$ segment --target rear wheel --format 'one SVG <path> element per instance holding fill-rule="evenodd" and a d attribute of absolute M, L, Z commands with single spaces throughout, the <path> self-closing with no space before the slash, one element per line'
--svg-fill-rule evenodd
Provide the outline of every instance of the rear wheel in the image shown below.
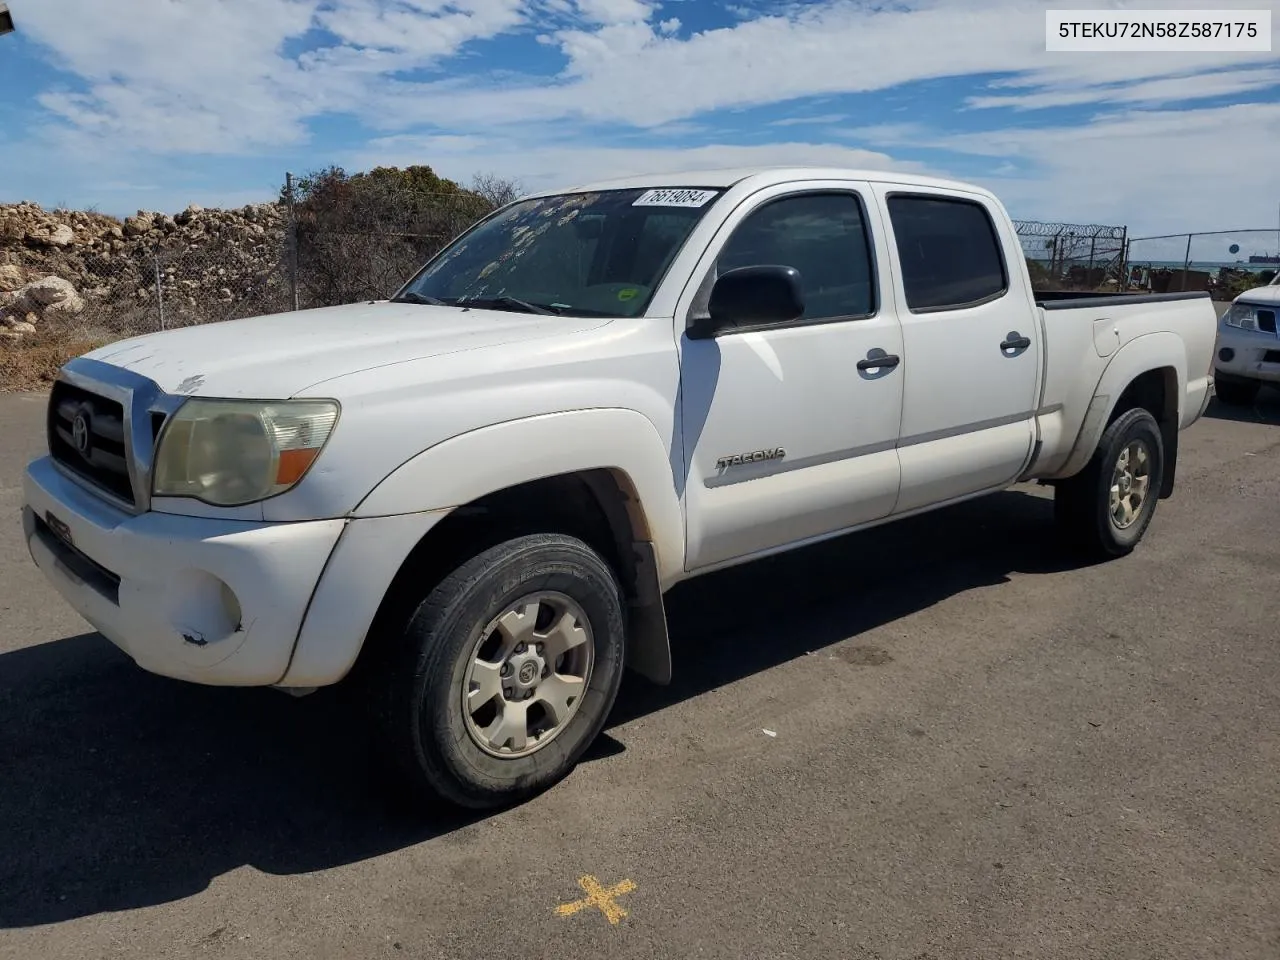
<path fill-rule="evenodd" d="M 379 735 L 391 761 L 411 788 L 424 798 L 482 810 L 525 800 L 566 776 L 601 730 L 618 692 L 624 661 L 623 601 L 620 588 L 607 562 L 580 540 L 557 534 L 535 534 L 500 543 L 458 567 L 427 594 L 410 617 L 391 655 L 385 658 L 374 680 L 380 694 Z"/>
<path fill-rule="evenodd" d="M 1229 406 L 1252 406 L 1255 402 L 1261 386 L 1258 381 L 1215 373 L 1214 382 L 1214 393 L 1221 402 Z"/>
<path fill-rule="evenodd" d="M 1095 557 L 1109 558 L 1122 556 L 1132 551 L 1144 534 L 1154 514 L 1164 474 L 1164 449 L 1159 426 L 1150 412 L 1144 409 L 1132 409 L 1122 414 L 1105 431 L 1090 461 L 1080 473 L 1059 484 L 1055 492 L 1055 518 L 1060 532 L 1069 544 Z"/>

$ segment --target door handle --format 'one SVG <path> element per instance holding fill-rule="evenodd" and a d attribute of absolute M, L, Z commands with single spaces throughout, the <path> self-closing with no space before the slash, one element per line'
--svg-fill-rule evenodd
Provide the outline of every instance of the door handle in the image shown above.
<path fill-rule="evenodd" d="M 1019 350 L 1023 350 L 1031 346 L 1031 339 L 1021 335 L 1013 330 L 1000 345 L 1001 351 Z"/>
<path fill-rule="evenodd" d="M 865 371 L 875 369 L 891 369 L 896 367 L 900 362 L 900 357 L 896 355 L 881 353 L 875 356 L 870 355 L 865 359 L 858 361 L 856 366 L 859 371 Z"/>

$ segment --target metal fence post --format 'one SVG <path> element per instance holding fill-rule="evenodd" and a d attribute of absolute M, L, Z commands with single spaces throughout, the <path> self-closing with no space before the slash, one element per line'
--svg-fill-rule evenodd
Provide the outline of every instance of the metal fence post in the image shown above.
<path fill-rule="evenodd" d="M 1118 289 L 1122 292 L 1127 291 L 1129 284 L 1129 272 L 1128 268 L 1129 252 L 1129 242 L 1127 234 L 1127 224 L 1122 229 L 1122 233 L 1120 242 L 1118 284 Z"/>
<path fill-rule="evenodd" d="M 159 248 L 153 248 L 153 260 L 158 313 L 160 330 L 165 330 L 164 308 L 161 278 Z"/>
<path fill-rule="evenodd" d="M 1181 284 L 1181 291 L 1185 292 L 1187 288 L 1189 266 L 1193 234 L 1187 234 L 1187 240 Z"/>
<path fill-rule="evenodd" d="M 287 269 L 291 300 L 291 308 L 294 312 L 299 310 L 298 277 L 298 251 L 294 202 L 294 186 L 291 172 L 286 172 L 286 192 L 287 214 L 286 245 Z"/>

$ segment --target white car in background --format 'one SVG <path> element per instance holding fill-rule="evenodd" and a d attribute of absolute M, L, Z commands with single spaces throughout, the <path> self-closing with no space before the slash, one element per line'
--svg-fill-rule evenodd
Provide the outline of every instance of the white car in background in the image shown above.
<path fill-rule="evenodd" d="M 1280 310 L 1280 272 L 1269 284 L 1248 290 L 1236 297 L 1228 311 L 1220 318 L 1215 355 L 1215 393 L 1223 403 L 1235 406 L 1248 406 L 1254 402 L 1261 386 L 1265 383 L 1280 386 L 1280 337 L 1277 330 L 1277 314 Z"/>

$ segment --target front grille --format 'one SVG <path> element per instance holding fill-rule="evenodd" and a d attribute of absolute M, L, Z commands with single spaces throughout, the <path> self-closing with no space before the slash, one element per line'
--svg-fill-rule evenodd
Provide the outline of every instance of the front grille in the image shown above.
<path fill-rule="evenodd" d="M 68 382 L 60 380 L 53 385 L 48 408 L 48 437 L 51 456 L 65 468 L 131 506 L 136 504 L 129 474 L 129 466 L 125 440 L 124 408 L 119 401 L 88 391 Z"/>
<path fill-rule="evenodd" d="M 1259 310 L 1257 313 L 1257 324 L 1259 329 L 1264 332 L 1277 333 L 1276 314 L 1274 310 Z"/>

